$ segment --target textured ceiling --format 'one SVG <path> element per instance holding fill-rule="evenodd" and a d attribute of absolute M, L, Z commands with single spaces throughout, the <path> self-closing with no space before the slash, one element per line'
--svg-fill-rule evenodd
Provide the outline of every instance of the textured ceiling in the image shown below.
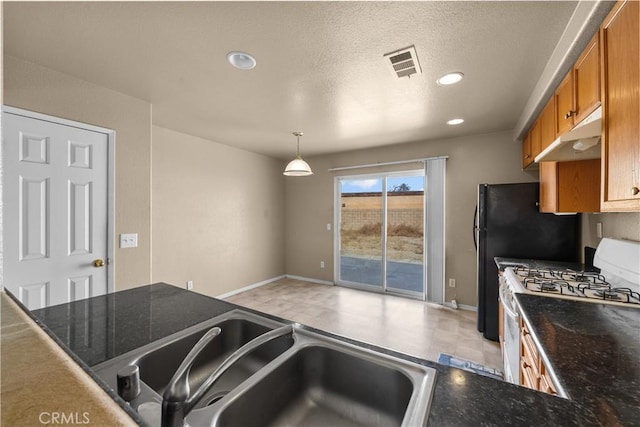
<path fill-rule="evenodd" d="M 4 3 L 4 52 L 153 103 L 153 123 L 221 143 L 276 157 L 289 158 L 295 149 L 294 129 L 304 131 L 300 149 L 305 156 L 383 145 L 512 129 L 576 6 L 576 2 L 546 1 L 522 2 L 136 2 Z M 382 54 L 415 44 L 423 73 L 408 79 L 394 77 Z M 226 61 L 226 53 L 235 50 L 250 52 L 258 59 L 256 68 L 247 72 L 234 69 Z M 439 87 L 434 80 L 449 71 L 462 71 L 466 78 L 457 86 Z M 446 126 L 446 120 L 456 117 L 465 118 L 465 123 L 456 127 Z"/>

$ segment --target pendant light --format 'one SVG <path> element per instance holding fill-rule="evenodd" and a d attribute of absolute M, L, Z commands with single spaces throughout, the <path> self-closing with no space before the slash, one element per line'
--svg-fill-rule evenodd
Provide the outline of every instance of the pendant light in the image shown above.
<path fill-rule="evenodd" d="M 297 137 L 297 152 L 296 157 L 292 161 L 288 163 L 283 174 L 287 176 L 305 176 L 314 175 L 310 167 L 307 162 L 302 159 L 300 155 L 299 144 L 299 138 L 304 134 L 301 132 L 293 132 L 293 135 Z"/>

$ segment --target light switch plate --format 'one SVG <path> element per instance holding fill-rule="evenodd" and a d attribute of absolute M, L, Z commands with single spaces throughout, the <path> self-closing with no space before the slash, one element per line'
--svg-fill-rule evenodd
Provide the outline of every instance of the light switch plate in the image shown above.
<path fill-rule="evenodd" d="M 130 234 L 120 234 L 120 248 L 134 248 L 138 246 L 137 244 L 137 240 L 138 236 L 137 233 L 132 233 Z"/>

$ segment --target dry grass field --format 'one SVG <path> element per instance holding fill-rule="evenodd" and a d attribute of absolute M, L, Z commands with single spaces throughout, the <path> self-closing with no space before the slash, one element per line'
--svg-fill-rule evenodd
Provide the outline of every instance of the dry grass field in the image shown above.
<path fill-rule="evenodd" d="M 400 224 L 397 225 L 390 225 L 388 228 L 387 247 L 387 254 L 388 260 L 394 261 L 415 262 L 423 262 L 423 230 L 416 227 Z M 350 256 L 377 258 L 381 256 L 381 224 L 377 223 L 363 226 L 356 230 L 344 229 L 341 230 L 341 256 Z"/>

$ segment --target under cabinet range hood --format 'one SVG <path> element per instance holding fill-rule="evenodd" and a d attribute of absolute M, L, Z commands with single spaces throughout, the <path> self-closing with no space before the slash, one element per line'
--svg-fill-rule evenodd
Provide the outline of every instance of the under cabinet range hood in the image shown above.
<path fill-rule="evenodd" d="M 555 140 L 534 159 L 536 163 L 547 161 L 570 161 L 594 159 L 601 157 L 601 147 L 600 140 L 602 132 L 602 107 L 600 106 L 570 131 L 560 136 Z"/>

